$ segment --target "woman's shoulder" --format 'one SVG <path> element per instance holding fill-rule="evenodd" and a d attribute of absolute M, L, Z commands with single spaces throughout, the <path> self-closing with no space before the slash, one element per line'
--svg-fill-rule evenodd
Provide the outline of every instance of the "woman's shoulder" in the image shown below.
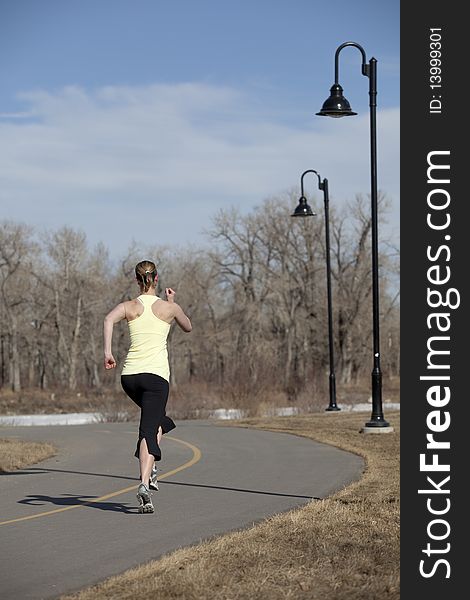
<path fill-rule="evenodd" d="M 174 315 L 174 307 L 172 302 L 158 298 L 158 302 L 153 303 L 152 308 L 153 313 L 158 317 L 169 322 L 173 321 Z"/>
<path fill-rule="evenodd" d="M 140 298 L 138 297 L 124 301 L 124 305 L 125 304 L 129 306 L 133 305 L 138 306 L 142 306 L 142 302 L 138 299 Z"/>
<path fill-rule="evenodd" d="M 143 305 L 138 297 L 133 299 L 127 300 L 123 302 L 125 308 L 126 316 L 127 320 L 129 321 L 134 319 L 142 314 L 143 310 Z"/>

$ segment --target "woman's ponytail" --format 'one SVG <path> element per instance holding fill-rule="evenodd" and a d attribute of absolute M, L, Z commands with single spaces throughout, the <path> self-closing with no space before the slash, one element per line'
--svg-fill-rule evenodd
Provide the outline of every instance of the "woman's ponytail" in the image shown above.
<path fill-rule="evenodd" d="M 158 274 L 157 272 L 156 265 L 151 261 L 144 260 L 138 263 L 135 268 L 135 272 L 137 280 L 144 293 L 145 291 L 146 293 L 155 282 L 155 278 Z"/>

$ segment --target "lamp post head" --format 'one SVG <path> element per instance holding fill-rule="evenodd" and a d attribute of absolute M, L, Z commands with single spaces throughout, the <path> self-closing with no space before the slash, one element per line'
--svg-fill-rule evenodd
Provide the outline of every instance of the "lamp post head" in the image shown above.
<path fill-rule="evenodd" d="M 330 96 L 324 103 L 320 112 L 315 113 L 320 116 L 327 116 L 339 118 L 345 116 L 353 116 L 358 114 L 353 112 L 347 99 L 343 95 L 343 89 L 337 82 L 330 88 Z"/>
<path fill-rule="evenodd" d="M 316 215 L 308 204 L 306 198 L 302 195 L 299 200 L 299 203 L 294 212 L 291 216 L 294 217 L 301 217 L 316 216 Z"/>

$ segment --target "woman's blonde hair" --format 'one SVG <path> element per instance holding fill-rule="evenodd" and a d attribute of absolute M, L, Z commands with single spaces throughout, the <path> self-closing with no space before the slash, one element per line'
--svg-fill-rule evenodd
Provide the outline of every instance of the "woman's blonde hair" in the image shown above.
<path fill-rule="evenodd" d="M 137 280 L 141 288 L 146 292 L 150 289 L 151 286 L 155 287 L 155 277 L 158 275 L 156 265 L 151 261 L 145 260 L 138 263 L 135 268 L 135 272 Z"/>

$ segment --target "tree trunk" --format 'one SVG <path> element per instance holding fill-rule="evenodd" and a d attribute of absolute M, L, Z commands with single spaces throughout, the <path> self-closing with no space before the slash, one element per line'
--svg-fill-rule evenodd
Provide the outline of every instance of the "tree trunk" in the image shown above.
<path fill-rule="evenodd" d="M 81 323 L 82 301 L 81 295 L 79 295 L 77 299 L 75 325 L 71 345 L 70 355 L 69 374 L 68 386 L 70 390 L 75 390 L 77 383 L 77 370 L 78 348 L 79 339 Z"/>
<path fill-rule="evenodd" d="M 15 392 L 21 391 L 20 371 L 20 367 L 18 345 L 18 340 L 17 323 L 16 316 L 10 313 L 11 333 L 11 344 L 10 348 L 11 354 L 10 373 L 10 377 L 11 389 Z"/>
<path fill-rule="evenodd" d="M 28 387 L 34 387 L 36 383 L 35 372 L 37 353 L 34 347 L 28 343 Z"/>
<path fill-rule="evenodd" d="M 5 385 L 6 373 L 6 363 L 5 342 L 5 337 L 2 333 L 0 342 L 1 360 L 1 375 L 0 388 L 4 386 Z"/>
<path fill-rule="evenodd" d="M 61 383 L 65 383 L 66 377 L 66 366 L 70 364 L 70 357 L 63 331 L 60 307 L 60 298 L 59 291 L 55 289 L 55 323 L 58 337 L 57 344 L 59 363 L 59 375 Z"/>

